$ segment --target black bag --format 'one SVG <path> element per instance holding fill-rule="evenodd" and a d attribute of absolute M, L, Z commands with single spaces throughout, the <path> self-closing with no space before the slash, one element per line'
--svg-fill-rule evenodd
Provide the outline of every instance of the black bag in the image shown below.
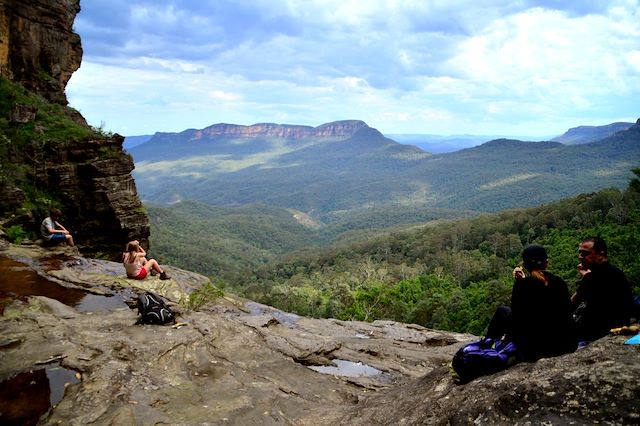
<path fill-rule="evenodd" d="M 135 324 L 154 324 L 161 325 L 169 323 L 175 323 L 175 315 L 165 303 L 161 297 L 151 292 L 147 292 L 138 296 L 138 312 L 140 317 Z"/>

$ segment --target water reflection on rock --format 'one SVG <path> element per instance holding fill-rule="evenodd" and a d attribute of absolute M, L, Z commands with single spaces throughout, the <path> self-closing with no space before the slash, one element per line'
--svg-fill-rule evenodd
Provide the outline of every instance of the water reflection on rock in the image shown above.
<path fill-rule="evenodd" d="M 335 359 L 331 361 L 336 365 L 332 366 L 309 366 L 313 370 L 325 374 L 329 374 L 348 377 L 373 377 L 384 374 L 383 372 L 360 362 L 354 362 L 345 360 Z"/>
<path fill-rule="evenodd" d="M 0 257 L 0 315 L 4 314 L 4 308 L 15 300 L 25 300 L 30 296 L 43 296 L 57 300 L 66 305 L 74 308 L 81 312 L 107 311 L 124 307 L 123 296 L 117 295 L 112 296 L 106 295 L 97 295 L 78 289 L 64 287 L 41 276 L 28 265 L 8 258 Z M 68 259 L 60 259 L 60 261 L 68 261 Z"/>
<path fill-rule="evenodd" d="M 52 364 L 36 369 L 23 372 L 0 383 L 0 425 L 35 425 L 43 414 L 47 413 L 49 409 L 59 403 L 63 398 L 66 385 L 79 382 L 75 372 L 64 368 L 57 364 Z"/>

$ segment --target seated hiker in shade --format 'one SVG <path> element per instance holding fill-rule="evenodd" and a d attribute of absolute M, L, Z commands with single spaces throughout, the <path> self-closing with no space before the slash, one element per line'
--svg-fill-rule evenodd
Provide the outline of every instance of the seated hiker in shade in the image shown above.
<path fill-rule="evenodd" d="M 634 306 L 631 286 L 624 273 L 609 262 L 607 244 L 601 237 L 588 237 L 581 242 L 578 249 L 579 271 L 581 278 L 576 291 L 571 300 L 575 309 L 574 314 L 577 330 L 577 334 L 581 345 L 600 338 L 608 334 L 611 329 L 628 325 L 633 314 Z"/>
<path fill-rule="evenodd" d="M 166 280 L 171 278 L 163 270 L 155 259 L 146 259 L 146 253 L 137 240 L 132 240 L 127 245 L 126 252 L 123 253 L 123 262 L 127 275 L 129 278 L 141 280 L 145 278 L 149 272 L 154 271 L 160 273 L 160 280 Z"/>
<path fill-rule="evenodd" d="M 469 344 L 459 350 L 452 362 L 452 376 L 457 383 L 465 383 L 480 376 L 497 372 L 505 369 L 517 362 L 525 361 L 532 362 L 541 358 L 557 356 L 574 351 L 577 347 L 572 318 L 572 308 L 567 285 L 562 279 L 547 271 L 548 262 L 546 250 L 542 246 L 533 245 L 525 248 L 522 254 L 523 267 L 514 269 L 514 284 L 512 292 L 511 306 L 499 307 L 490 322 L 486 337 L 480 341 Z"/>
<path fill-rule="evenodd" d="M 541 246 L 533 245 L 525 248 L 522 255 L 523 265 L 524 270 L 514 272 L 515 282 L 512 292 L 511 307 L 511 321 L 507 336 L 516 345 L 519 358 L 526 361 L 534 361 L 540 358 L 555 356 L 574 351 L 577 346 L 573 325 L 571 300 L 566 283 L 559 277 L 547 271 L 548 264 L 547 251 Z"/>
<path fill-rule="evenodd" d="M 56 208 L 52 208 L 48 217 L 44 219 L 41 225 L 41 236 L 47 244 L 54 245 L 62 243 L 66 243 L 70 246 L 74 246 L 73 238 L 70 232 L 61 224 L 57 221 L 62 217 L 62 212 Z"/>

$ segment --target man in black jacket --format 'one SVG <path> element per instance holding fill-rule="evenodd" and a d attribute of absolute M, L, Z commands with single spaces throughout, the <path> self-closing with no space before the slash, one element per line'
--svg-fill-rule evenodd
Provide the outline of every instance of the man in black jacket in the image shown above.
<path fill-rule="evenodd" d="M 630 285 L 623 272 L 611 264 L 608 260 L 607 246 L 604 240 L 598 237 L 590 237 L 585 239 L 580 243 L 578 253 L 579 262 L 578 269 L 582 277 L 576 292 L 571 299 L 576 309 L 574 315 L 578 340 L 584 342 L 596 340 L 608 334 L 610 329 L 628 325 L 632 314 L 632 293 Z"/>

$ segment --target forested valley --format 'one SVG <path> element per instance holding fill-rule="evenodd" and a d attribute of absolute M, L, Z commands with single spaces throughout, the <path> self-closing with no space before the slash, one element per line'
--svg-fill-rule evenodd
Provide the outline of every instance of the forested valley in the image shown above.
<path fill-rule="evenodd" d="M 158 207 L 150 207 L 154 253 L 162 261 L 201 272 L 213 257 L 218 273 L 211 274 L 213 282 L 228 291 L 291 312 L 306 316 L 364 320 L 384 319 L 413 323 L 436 329 L 482 334 L 497 305 L 508 303 L 512 285 L 511 270 L 518 264 L 521 251 L 528 244 L 534 243 L 546 246 L 550 257 L 550 270 L 563 278 L 573 290 L 577 281 L 577 244 L 588 235 L 600 235 L 608 241 L 611 261 L 625 271 L 634 288 L 640 284 L 640 260 L 636 252 L 640 244 L 640 169 L 633 169 L 635 176 L 626 190 L 606 189 L 533 208 L 509 210 L 468 219 L 447 220 L 437 215 L 420 223 L 392 229 L 346 233 L 329 246 L 319 245 L 317 231 L 291 221 L 283 210 L 254 206 L 238 211 L 217 209 L 217 220 L 206 219 L 213 213 L 194 208 L 191 217 L 185 218 Z M 210 232 L 205 232 L 192 221 L 198 213 Z M 304 248 L 308 242 L 316 242 L 315 246 Z M 183 247 L 175 248 L 178 240 Z"/>

